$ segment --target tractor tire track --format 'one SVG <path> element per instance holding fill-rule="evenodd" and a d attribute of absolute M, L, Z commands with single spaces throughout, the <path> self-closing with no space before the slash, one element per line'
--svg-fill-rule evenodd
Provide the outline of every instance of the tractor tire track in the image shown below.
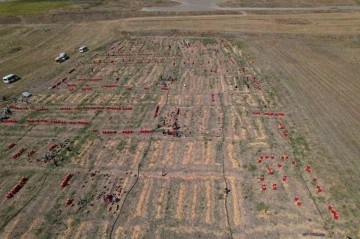
<path fill-rule="evenodd" d="M 223 105 L 222 95 L 220 92 L 218 97 L 223 110 L 224 110 L 223 118 L 222 123 L 222 129 L 221 146 L 222 164 L 222 175 L 225 185 L 226 189 L 228 189 L 228 183 L 226 178 L 225 163 L 225 159 L 224 146 L 225 136 L 224 129 L 226 120 L 225 119 L 226 115 L 225 108 L 224 103 Z M 230 236 L 231 239 L 233 238 L 233 233 L 231 227 L 229 215 L 228 210 L 228 201 L 227 203 L 228 197 L 226 192 L 225 201 L 224 199 L 226 217 L 228 228 Z"/>
<path fill-rule="evenodd" d="M 326 221 L 319 207 L 319 206 L 315 200 L 315 198 L 311 192 L 311 191 L 304 178 L 302 173 L 299 173 L 302 183 L 305 187 L 316 208 L 318 213 L 322 219 L 324 223 L 324 229 L 329 232 L 328 233 L 330 238 L 334 238 L 332 236 L 333 234 L 331 228 L 326 226 Z M 294 151 L 293 145 L 289 142 L 281 132 L 280 129 L 277 129 L 277 131 L 285 142 L 286 143 L 290 146 L 293 150 L 291 153 L 293 158 L 297 160 L 297 162 L 301 162 L 299 159 L 295 158 Z M 276 123 L 275 126 L 276 127 L 277 127 Z"/>
<path fill-rule="evenodd" d="M 143 161 L 146 157 L 150 149 L 152 142 L 152 136 L 154 132 L 152 131 L 151 135 L 150 133 L 150 138 L 148 142 L 148 144 L 144 152 L 144 154 L 140 161 L 139 161 L 137 169 L 137 176 L 135 181 L 126 194 L 122 204 L 119 210 L 118 214 L 115 219 L 111 227 L 109 234 L 109 239 L 112 239 L 113 237 L 113 233 L 117 222 L 120 217 L 121 214 L 126 201 L 128 196 L 135 187 L 138 182 L 140 177 L 141 169 L 140 165 L 141 165 Z M 158 114 L 160 115 L 166 106 L 167 106 L 168 102 L 169 95 L 170 89 L 167 92 L 166 96 L 166 100 L 164 106 L 159 110 Z"/>

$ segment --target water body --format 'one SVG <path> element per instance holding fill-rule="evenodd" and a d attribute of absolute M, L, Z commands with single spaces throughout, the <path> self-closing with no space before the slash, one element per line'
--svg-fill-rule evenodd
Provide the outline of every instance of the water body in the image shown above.
<path fill-rule="evenodd" d="M 179 2 L 180 4 L 176 6 L 168 7 L 145 7 L 140 11 L 153 12 L 187 12 L 222 11 L 318 11 L 341 10 L 360 10 L 360 6 L 334 6 L 312 7 L 292 7 L 294 8 L 288 7 L 271 8 L 261 7 L 241 7 L 237 8 L 225 7 L 220 7 L 216 4 L 224 2 L 227 0 L 174 0 L 175 2 Z"/>

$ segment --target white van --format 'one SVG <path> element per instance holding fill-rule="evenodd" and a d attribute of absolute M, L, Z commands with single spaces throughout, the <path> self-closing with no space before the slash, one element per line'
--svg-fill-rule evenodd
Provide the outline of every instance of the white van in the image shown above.
<path fill-rule="evenodd" d="M 8 75 L 3 77 L 3 82 L 6 83 L 11 83 L 21 78 L 14 74 L 10 74 Z"/>

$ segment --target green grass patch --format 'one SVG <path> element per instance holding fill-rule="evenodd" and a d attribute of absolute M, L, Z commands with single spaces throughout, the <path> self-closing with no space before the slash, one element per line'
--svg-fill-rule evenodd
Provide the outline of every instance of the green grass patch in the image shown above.
<path fill-rule="evenodd" d="M 202 43 L 206 46 L 211 44 L 215 44 L 217 43 L 216 39 L 209 37 L 205 36 L 201 38 L 197 38 L 193 40 L 196 40 Z"/>
<path fill-rule="evenodd" d="M 258 212 L 259 210 L 259 212 L 263 210 L 268 210 L 268 206 L 264 205 L 266 204 L 262 202 L 258 203 L 257 202 L 256 208 Z"/>
<path fill-rule="evenodd" d="M 253 201 L 254 199 L 254 193 L 251 186 L 248 185 L 244 185 L 243 188 L 243 199 L 250 200 L 248 201 Z"/>
<path fill-rule="evenodd" d="M 204 45 L 215 44 L 218 42 L 214 39 L 212 38 L 204 38 L 203 40 L 202 38 L 202 43 L 203 41 Z"/>
<path fill-rule="evenodd" d="M 235 46 L 236 45 L 238 49 L 244 49 L 246 47 L 245 42 L 239 40 L 235 42 Z"/>
<path fill-rule="evenodd" d="M 255 164 L 251 163 L 248 163 L 244 165 L 244 168 L 251 172 L 255 172 L 257 168 Z"/>
<path fill-rule="evenodd" d="M 138 143 L 136 142 L 132 144 L 131 144 L 129 148 L 129 152 L 132 154 L 135 154 L 136 152 L 137 147 Z"/>
<path fill-rule="evenodd" d="M 131 128 L 135 128 L 140 127 L 140 126 L 146 115 L 147 111 L 149 107 L 148 105 L 144 104 L 140 104 L 136 107 L 134 107 L 134 108 L 131 119 L 128 122 L 128 123 L 127 127 Z"/>
<path fill-rule="evenodd" d="M 214 79 L 209 79 L 209 85 L 210 89 L 214 89 Z"/>
<path fill-rule="evenodd" d="M 121 141 L 117 144 L 116 149 L 120 152 L 122 152 L 125 147 L 127 143 L 125 140 L 119 140 Z"/>
<path fill-rule="evenodd" d="M 301 159 L 305 157 L 306 153 L 310 150 L 308 143 L 303 135 L 301 135 L 293 130 L 292 130 L 289 136 L 290 143 L 292 146 L 295 157 L 301 158 Z"/>
<path fill-rule="evenodd" d="M 27 15 L 36 14 L 42 12 L 48 11 L 54 9 L 69 7 L 70 3 L 69 1 L 33 1 L 29 0 L 31 1 L 27 1 L 5 2 L 1 2 L 0 5 L 0 16 L 8 16 Z"/>
<path fill-rule="evenodd" d="M 239 142 L 240 152 L 242 153 L 246 152 L 248 148 L 246 142 L 242 141 Z"/>

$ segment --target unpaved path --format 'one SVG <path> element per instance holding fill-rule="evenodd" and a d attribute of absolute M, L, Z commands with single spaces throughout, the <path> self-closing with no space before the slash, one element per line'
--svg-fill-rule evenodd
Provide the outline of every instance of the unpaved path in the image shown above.
<path fill-rule="evenodd" d="M 213 11 L 218 9 L 219 7 L 216 3 L 221 3 L 227 1 L 225 0 L 175 0 L 175 2 L 179 2 L 181 4 L 176 6 L 170 7 L 146 7 L 142 8 L 142 11 L 146 11 L 150 12 L 155 11 L 169 11 L 173 12 L 182 11 Z"/>
<path fill-rule="evenodd" d="M 275 8 L 267 7 L 240 7 L 236 8 L 228 7 L 220 7 L 216 4 L 224 2 L 227 0 L 173 0 L 180 3 L 180 5 L 169 7 L 145 7 L 140 11 L 151 12 L 192 12 L 215 11 L 322 11 L 345 10 L 360 10 L 360 7 L 356 6 L 331 6 L 309 7 L 279 7 Z"/>

